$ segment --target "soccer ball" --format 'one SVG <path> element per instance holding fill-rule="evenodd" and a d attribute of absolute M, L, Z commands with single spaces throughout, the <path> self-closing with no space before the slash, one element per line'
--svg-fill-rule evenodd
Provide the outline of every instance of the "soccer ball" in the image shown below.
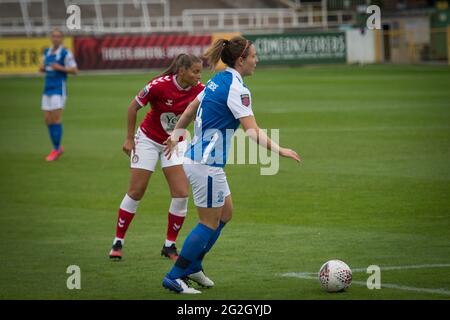
<path fill-rule="evenodd" d="M 328 292 L 338 292 L 343 291 L 349 287 L 352 281 L 352 272 L 348 265 L 342 261 L 338 260 L 331 260 L 323 264 L 318 274 L 321 288 Z"/>

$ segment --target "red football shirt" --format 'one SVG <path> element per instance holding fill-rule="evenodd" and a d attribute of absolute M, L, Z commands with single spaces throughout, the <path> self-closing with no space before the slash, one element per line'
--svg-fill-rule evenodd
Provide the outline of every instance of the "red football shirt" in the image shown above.
<path fill-rule="evenodd" d="M 139 105 L 144 106 L 150 103 L 151 107 L 140 127 L 147 137 L 161 144 L 167 139 L 175 127 L 178 120 L 191 101 L 193 101 L 204 88 L 204 85 L 200 82 L 195 86 L 184 89 L 180 87 L 176 81 L 176 75 L 169 75 L 156 78 L 149 82 L 138 94 L 135 98 Z"/>

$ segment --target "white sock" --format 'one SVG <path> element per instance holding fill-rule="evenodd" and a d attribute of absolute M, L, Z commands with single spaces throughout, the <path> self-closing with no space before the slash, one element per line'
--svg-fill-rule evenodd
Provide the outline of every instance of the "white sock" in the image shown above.
<path fill-rule="evenodd" d="M 124 239 L 123 239 L 116 237 L 115 237 L 113 241 L 113 245 L 116 244 L 117 241 L 121 241 L 122 245 L 124 245 Z"/>
<path fill-rule="evenodd" d="M 187 196 L 186 198 L 172 198 L 171 203 L 169 209 L 169 213 L 170 213 L 176 216 L 185 217 L 187 214 L 188 200 Z"/>
<path fill-rule="evenodd" d="M 165 245 L 166 247 L 170 247 L 171 245 L 177 243 L 173 241 L 171 241 L 166 239 L 165 241 Z"/>
<path fill-rule="evenodd" d="M 140 201 L 137 201 L 128 196 L 128 194 L 126 194 L 123 199 L 120 205 L 120 209 L 124 210 L 130 213 L 135 214 Z"/>

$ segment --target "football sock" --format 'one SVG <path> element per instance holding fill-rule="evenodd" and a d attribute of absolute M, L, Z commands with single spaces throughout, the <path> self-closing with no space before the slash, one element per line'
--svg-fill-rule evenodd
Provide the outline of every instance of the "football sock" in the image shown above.
<path fill-rule="evenodd" d="M 196 260 L 191 266 L 188 274 L 197 272 L 201 270 L 202 270 L 202 263 L 204 256 L 208 253 L 215 243 L 220 235 L 222 230 L 226 224 L 225 222 L 221 221 L 218 227 L 213 234 L 207 245 L 204 250 Z"/>
<path fill-rule="evenodd" d="M 135 215 L 139 202 L 133 199 L 126 194 L 120 205 L 118 213 L 118 219 L 116 229 L 116 238 L 124 239 L 127 229 Z"/>
<path fill-rule="evenodd" d="M 121 241 L 122 245 L 124 245 L 125 240 L 122 238 L 115 237 L 113 241 L 113 246 L 117 241 Z"/>
<path fill-rule="evenodd" d="M 166 241 L 165 245 L 168 246 L 176 242 L 177 237 L 180 230 L 184 222 L 187 212 L 188 198 L 172 198 L 172 199 L 168 214 L 168 223 L 166 237 Z"/>
<path fill-rule="evenodd" d="M 49 133 L 53 146 L 53 147 L 55 150 L 59 150 L 61 142 L 63 132 L 63 128 L 61 123 L 49 124 L 48 127 Z"/>
<path fill-rule="evenodd" d="M 214 230 L 201 223 L 198 223 L 190 233 L 184 242 L 181 252 L 176 261 L 174 265 L 167 275 L 168 278 L 173 280 L 180 278 L 189 274 L 189 271 L 192 264 L 202 253 L 216 230 Z"/>
<path fill-rule="evenodd" d="M 177 243 L 175 241 L 165 240 L 165 245 L 164 243 L 165 247 L 170 247 L 171 245 Z"/>

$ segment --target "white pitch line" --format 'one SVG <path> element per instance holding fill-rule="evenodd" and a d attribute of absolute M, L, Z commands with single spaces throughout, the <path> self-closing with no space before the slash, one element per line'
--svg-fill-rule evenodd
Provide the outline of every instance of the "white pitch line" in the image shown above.
<path fill-rule="evenodd" d="M 450 295 L 450 291 L 445 289 L 436 289 L 422 288 L 412 287 L 400 285 L 384 283 L 381 284 L 382 288 L 389 288 L 407 291 L 411 291 L 423 293 L 430 293 L 435 294 Z M 305 279 L 318 280 L 318 276 L 312 276 L 305 273 L 288 273 L 281 275 L 283 276 L 290 277 L 294 277 L 302 279 Z M 355 284 L 363 286 L 367 286 L 367 283 L 363 281 L 352 281 L 352 285 Z"/>
<path fill-rule="evenodd" d="M 438 289 L 422 288 L 412 287 L 400 285 L 386 283 L 382 283 L 382 287 L 387 288 L 409 291 L 424 293 L 439 294 L 446 295 L 450 295 L 450 291 L 442 288 Z M 443 268 L 450 267 L 450 264 L 428 264 L 424 265 L 397 266 L 380 267 L 380 270 L 398 270 L 415 269 L 438 268 Z M 280 276 L 287 277 L 294 277 L 304 279 L 318 280 L 317 273 L 309 272 L 301 272 L 297 273 L 291 272 L 293 273 L 285 273 Z M 355 284 L 363 286 L 367 286 L 367 283 L 363 281 L 352 281 L 352 284 Z M 351 271 L 354 272 L 366 272 L 367 269 L 361 268 L 356 268 Z"/>
<path fill-rule="evenodd" d="M 450 264 L 425 264 L 423 265 L 419 265 L 399 266 L 392 266 L 380 267 L 381 271 L 385 270 L 389 271 L 390 270 L 398 270 L 417 269 L 440 268 L 443 268 L 450 267 Z M 354 268 L 356 269 L 352 269 L 352 272 L 366 272 L 368 268 Z"/>
<path fill-rule="evenodd" d="M 418 265 L 396 266 L 390 266 L 380 267 L 381 272 L 382 271 L 397 270 L 418 269 L 437 268 L 443 268 L 450 267 L 450 264 L 426 264 L 422 265 Z M 305 275 L 314 275 L 319 273 L 317 272 L 301 272 L 297 273 L 293 272 L 291 273 L 287 273 L 280 275 L 282 276 L 293 277 L 297 277 Z M 355 268 L 351 270 L 353 273 L 362 272 L 367 272 L 367 268 Z"/>

